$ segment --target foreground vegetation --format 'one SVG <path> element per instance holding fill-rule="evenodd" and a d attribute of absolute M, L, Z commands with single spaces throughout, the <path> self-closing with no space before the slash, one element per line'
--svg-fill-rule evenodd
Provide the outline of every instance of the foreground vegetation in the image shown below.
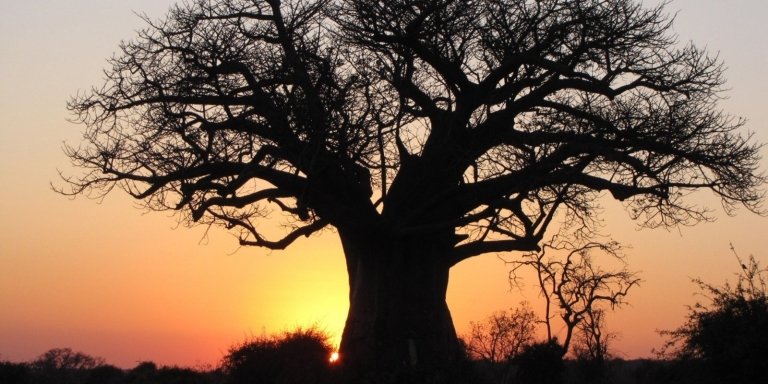
<path fill-rule="evenodd" d="M 258 383 L 283 384 L 349 384 L 357 381 L 348 380 L 342 363 L 330 361 L 332 349 L 325 334 L 314 329 L 300 330 L 276 336 L 254 338 L 233 346 L 217 367 L 207 368 L 161 367 L 152 362 L 142 362 L 130 369 L 122 369 L 106 363 L 103 359 L 90 356 L 67 348 L 50 350 L 31 362 L 19 363 L 0 361 L 0 383 L 7 384 L 235 384 Z M 731 357 L 744 358 L 729 366 L 731 360 L 713 362 L 712 358 L 675 351 L 674 356 L 669 352 L 663 358 L 651 360 L 630 360 L 616 359 L 596 360 L 580 355 L 574 358 L 563 358 L 562 347 L 555 341 L 526 344 L 510 359 L 471 359 L 451 373 L 450 383 L 507 384 L 562 384 L 613 383 L 617 384 L 686 383 L 763 383 L 768 379 L 768 370 L 760 368 L 759 364 L 767 357 L 764 343 L 759 350 L 750 345 L 734 344 L 729 352 Z M 367 383 L 416 383 L 416 381 L 400 381 L 396 378 L 382 378 Z M 754 335 L 764 341 L 767 328 L 763 327 Z M 768 318 L 768 311 L 763 298 L 762 321 Z M 737 328 L 730 333 L 739 333 Z M 733 339 L 741 336 L 729 335 Z"/>
<path fill-rule="evenodd" d="M 534 334 L 535 313 L 526 306 L 507 312 L 495 313 L 483 322 L 473 323 L 471 332 L 463 339 L 465 362 L 454 366 L 439 382 L 420 380 L 410 372 L 407 376 L 369 377 L 345 368 L 343 359 L 331 361 L 333 349 L 326 334 L 316 328 L 298 329 L 278 335 L 254 337 L 231 347 L 216 368 L 158 367 L 154 362 L 142 362 L 132 369 L 122 369 L 109 364 L 103 359 L 65 348 L 51 349 L 31 362 L 19 363 L 0 361 L 0 384 L 239 384 L 254 383 L 277 384 L 358 384 L 361 377 L 366 377 L 362 384 L 398 383 L 559 384 L 647 384 L 656 383 L 695 384 L 724 383 L 743 384 L 768 382 L 768 370 L 764 367 L 768 358 L 768 269 L 762 268 L 753 256 L 744 261 L 734 252 L 740 268 L 735 284 L 715 285 L 694 279 L 709 303 L 693 304 L 683 325 L 675 329 L 660 332 L 669 338 L 655 360 L 624 360 L 614 358 L 609 349 L 610 334 L 603 334 L 603 310 L 595 310 L 576 329 L 573 348 L 551 336 L 543 341 L 535 341 Z"/>
<path fill-rule="evenodd" d="M 253 351 L 255 360 L 245 360 L 239 371 L 229 371 L 222 366 L 216 368 L 206 369 L 159 366 L 151 362 L 143 362 L 130 369 L 122 369 L 105 363 L 90 368 L 56 367 L 41 368 L 33 362 L 25 363 L 0 362 L 0 383 L 7 384 L 230 384 L 253 383 L 296 384 L 327 384 L 346 383 L 340 370 L 325 359 L 311 362 L 308 368 L 300 358 L 292 356 L 285 360 L 260 360 L 257 352 Z M 562 360 L 558 365 L 545 359 L 537 361 L 522 361 L 511 364 L 490 363 L 486 361 L 472 361 L 468 366 L 470 371 L 463 374 L 465 378 L 474 375 L 471 379 L 456 382 L 485 384 L 506 383 L 553 383 L 564 384 L 609 383 L 621 384 L 684 383 L 763 383 L 767 377 L 765 369 L 741 373 L 741 378 L 705 375 L 709 366 L 702 360 L 629 360 L 615 359 L 607 361 L 600 376 L 596 376 L 593 368 L 588 362 L 574 359 Z M 500 379 L 497 374 L 500 370 L 506 374 Z"/>

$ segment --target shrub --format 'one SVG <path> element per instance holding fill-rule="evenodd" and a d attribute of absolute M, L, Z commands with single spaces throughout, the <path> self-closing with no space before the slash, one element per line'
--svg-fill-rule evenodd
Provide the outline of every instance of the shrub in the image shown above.
<path fill-rule="evenodd" d="M 524 347 L 523 352 L 514 360 L 517 364 L 518 368 L 517 374 L 518 382 L 524 384 L 557 384 L 562 382 L 562 376 L 564 369 L 563 357 L 565 353 L 563 346 L 558 343 L 557 339 L 552 339 L 546 342 L 537 343 Z"/>
<path fill-rule="evenodd" d="M 145 361 L 137 363 L 136 367 L 129 370 L 126 376 L 126 382 L 131 383 L 142 384 L 147 383 L 147 384 L 156 382 L 155 378 L 158 368 L 154 362 L 150 361 Z"/>
<path fill-rule="evenodd" d="M 89 370 L 85 384 L 113 384 L 122 383 L 123 378 L 125 375 L 124 371 L 112 365 L 101 365 Z"/>
<path fill-rule="evenodd" d="M 762 268 L 752 255 L 745 264 L 736 254 L 741 269 L 735 287 L 726 282 L 724 286 L 720 287 L 709 284 L 697 279 L 693 280 L 711 301 L 709 305 L 698 303 L 691 307 L 685 323 L 675 330 L 660 332 L 670 338 L 662 350 L 661 354 L 682 360 L 688 366 L 704 381 L 742 383 L 768 382 L 768 371 L 765 367 L 765 363 L 768 359 L 768 290 L 766 284 L 768 270 Z"/>
<path fill-rule="evenodd" d="M 175 367 L 162 367 L 156 371 L 155 377 L 158 383 L 167 384 L 206 384 L 213 383 L 213 381 L 209 374 L 189 368 Z"/>
<path fill-rule="evenodd" d="M 231 384 L 259 383 L 270 384 L 308 384 L 323 383 L 328 380 L 330 366 L 328 360 L 332 349 L 325 333 L 315 328 L 299 329 L 276 336 L 253 338 L 231 348 L 229 352 L 224 358 L 222 364 L 222 369 L 227 378 L 227 382 Z"/>
<path fill-rule="evenodd" d="M 89 371 L 97 367 L 104 365 L 104 359 L 73 351 L 69 348 L 55 348 L 46 352 L 30 363 L 30 367 L 37 382 L 62 384 L 77 383 L 82 383 L 86 381 Z"/>
<path fill-rule="evenodd" d="M 14 363 L 7 361 L 0 361 L 0 383 L 15 384 L 24 384 L 30 382 L 29 375 L 30 377 L 30 370 L 27 364 L 23 363 Z"/>

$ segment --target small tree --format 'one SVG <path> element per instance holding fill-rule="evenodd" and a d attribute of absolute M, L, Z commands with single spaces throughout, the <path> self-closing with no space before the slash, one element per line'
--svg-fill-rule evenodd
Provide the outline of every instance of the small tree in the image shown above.
<path fill-rule="evenodd" d="M 605 310 L 599 309 L 595 309 L 587 313 L 583 321 L 577 324 L 573 347 L 573 353 L 577 360 L 579 370 L 582 375 L 585 382 L 592 383 L 606 382 L 608 371 L 607 361 L 612 357 L 609 350 L 610 344 L 616 337 L 616 334 L 605 330 Z"/>
<path fill-rule="evenodd" d="M 98 357 L 94 357 L 80 352 L 76 352 L 69 348 L 54 348 L 44 353 L 30 364 L 34 369 L 47 370 L 85 370 L 92 369 L 105 363 L 105 359 Z"/>
<path fill-rule="evenodd" d="M 591 322 L 585 329 L 592 333 L 592 337 L 601 332 L 601 306 L 607 305 L 612 309 L 625 303 L 624 299 L 632 287 L 638 285 L 640 280 L 635 273 L 623 267 L 617 270 L 605 270 L 594 263 L 592 255 L 596 250 L 617 261 L 624 262 L 624 257 L 621 252 L 622 248 L 619 243 L 612 241 L 606 243 L 590 242 L 580 245 L 554 238 L 539 251 L 529 253 L 519 260 L 511 261 L 510 281 L 515 285 L 520 286 L 520 274 L 524 268 L 531 268 L 536 272 L 538 287 L 545 302 L 544 317 L 548 340 L 553 340 L 552 319 L 559 317 L 565 325 L 565 335 L 562 345 L 564 354 L 568 352 L 575 330 L 585 320 Z M 559 309 L 559 313 L 552 314 L 554 304 Z M 548 250 L 555 251 L 554 257 L 548 254 Z"/>
<path fill-rule="evenodd" d="M 685 323 L 677 329 L 659 332 L 670 338 L 660 352 L 661 356 L 676 358 L 685 361 L 701 362 L 703 364 L 694 364 L 702 377 L 721 382 L 766 382 L 768 375 L 765 364 L 768 359 L 768 268 L 761 268 L 757 260 L 751 254 L 745 263 L 731 247 L 740 267 L 735 286 L 727 282 L 721 287 L 706 283 L 699 279 L 692 280 L 711 302 L 707 305 L 698 302 L 691 307 Z"/>
<path fill-rule="evenodd" d="M 105 359 L 98 357 L 94 357 L 80 352 L 76 352 L 69 348 L 55 348 L 46 352 L 30 363 L 30 367 L 40 382 L 47 383 L 83 383 L 87 375 L 88 371 L 105 364 Z"/>
<path fill-rule="evenodd" d="M 508 362 L 520 354 L 525 346 L 533 342 L 536 318 L 535 314 L 525 302 L 521 307 L 513 310 L 496 312 L 490 316 L 483 322 L 470 322 L 471 329 L 466 341 L 466 348 L 471 357 L 497 363 Z"/>
<path fill-rule="evenodd" d="M 609 346 L 611 341 L 617 337 L 615 333 L 605 331 L 605 311 L 601 309 L 597 309 L 587 313 L 583 321 L 579 323 L 576 329 L 575 341 L 573 345 L 573 351 L 576 358 L 580 360 L 591 361 L 601 363 L 612 356 L 609 351 Z"/>

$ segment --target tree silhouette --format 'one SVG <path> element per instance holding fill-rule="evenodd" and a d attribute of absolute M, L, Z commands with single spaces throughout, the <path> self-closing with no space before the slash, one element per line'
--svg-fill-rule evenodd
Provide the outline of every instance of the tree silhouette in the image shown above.
<path fill-rule="evenodd" d="M 470 322 L 470 333 L 462 338 L 469 357 L 485 366 L 485 370 L 489 376 L 493 378 L 493 382 L 505 383 L 513 377 L 515 360 L 528 347 L 534 344 L 535 328 L 537 319 L 535 314 L 526 302 L 522 302 L 519 308 L 512 310 L 495 312 L 481 322 Z"/>
<path fill-rule="evenodd" d="M 471 357 L 496 363 L 510 361 L 522 352 L 523 347 L 533 343 L 535 330 L 536 316 L 526 303 L 522 303 L 520 307 L 514 310 L 495 312 L 482 322 L 470 322 L 471 330 L 465 341 L 467 350 Z"/>
<path fill-rule="evenodd" d="M 406 366 L 429 372 L 454 360 L 459 346 L 445 298 L 450 267 L 464 260 L 486 253 L 535 250 L 549 227 L 560 218 L 577 230 L 591 227 L 601 191 L 625 202 L 631 217 L 650 227 L 692 223 L 705 218 L 705 209 L 685 202 L 684 195 L 694 189 L 711 189 L 729 211 L 739 204 L 756 211 L 761 200 L 758 146 L 737 132 L 743 122 L 719 111 L 716 104 L 723 83 L 721 62 L 692 45 L 678 46 L 662 6 L 646 9 L 634 0 L 457 1 L 453 0 L 218 0 L 192 0 L 172 8 L 166 20 L 152 21 L 110 61 L 105 84 L 71 100 L 68 106 L 85 126 L 83 143 L 65 149 L 82 174 L 63 177 L 70 183 L 63 193 L 101 196 L 119 187 L 151 210 L 174 210 L 188 223 L 220 225 L 240 233 L 240 244 L 282 249 L 301 237 L 334 226 L 344 248 L 350 284 L 350 307 L 340 349 L 345 364 L 374 372 Z M 282 238 L 268 238 L 258 223 L 282 212 L 292 217 Z"/>
<path fill-rule="evenodd" d="M 612 342 L 616 339 L 617 334 L 607 331 L 605 324 L 605 315 L 606 313 L 604 309 L 594 309 L 586 314 L 585 319 L 578 324 L 573 351 L 578 366 L 584 382 L 591 383 L 598 383 L 609 382 L 609 373 L 608 360 L 613 357 L 610 349 Z"/>
<path fill-rule="evenodd" d="M 94 357 L 81 352 L 76 352 L 69 348 L 54 348 L 47 351 L 29 364 L 38 382 L 69 384 L 80 383 L 84 382 L 90 371 L 105 365 L 105 359 L 98 357 Z"/>
<path fill-rule="evenodd" d="M 722 382 L 747 383 L 765 382 L 768 377 L 765 362 L 768 357 L 768 268 L 762 267 L 752 254 L 745 263 L 731 247 L 740 267 L 735 286 L 727 282 L 720 287 L 697 279 L 693 280 L 711 303 L 707 304 L 697 303 L 690 307 L 684 324 L 673 330 L 660 331 L 662 335 L 669 338 L 660 352 L 661 357 L 673 357 L 685 363 L 692 363 L 693 369 L 690 369 L 688 381 L 709 383 Z"/>
<path fill-rule="evenodd" d="M 593 241 L 581 244 L 555 238 L 543 245 L 539 252 L 531 252 L 507 262 L 513 266 L 510 275 L 511 284 L 520 286 L 519 274 L 523 268 L 533 269 L 536 275 L 539 292 L 544 301 L 544 321 L 546 328 L 548 342 L 557 339 L 552 330 L 552 318 L 559 317 L 565 327 L 565 333 L 562 343 L 562 350 L 564 355 L 569 351 L 574 334 L 583 325 L 587 333 L 599 337 L 595 341 L 599 343 L 603 312 L 601 307 L 608 306 L 612 309 L 624 304 L 630 289 L 640 283 L 639 277 L 624 265 L 621 269 L 605 270 L 593 261 L 593 253 L 598 252 L 621 263 L 625 263 L 620 244 L 614 241 L 604 243 Z M 553 251 L 556 255 L 552 256 L 546 251 Z M 553 306 L 557 313 L 553 314 Z"/>

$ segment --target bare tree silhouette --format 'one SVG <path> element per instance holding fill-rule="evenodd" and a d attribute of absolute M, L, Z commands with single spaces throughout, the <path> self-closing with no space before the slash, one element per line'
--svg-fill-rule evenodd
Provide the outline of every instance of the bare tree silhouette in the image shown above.
<path fill-rule="evenodd" d="M 606 326 L 605 309 L 594 309 L 585 315 L 585 319 L 578 324 L 572 350 L 575 358 L 581 375 L 584 382 L 597 384 L 602 383 L 611 382 L 611 373 L 610 361 L 614 356 L 611 350 L 613 342 L 618 336 L 616 333 L 607 331 Z"/>
<path fill-rule="evenodd" d="M 506 383 L 514 376 L 516 359 L 528 348 L 534 344 L 535 331 L 537 319 L 536 315 L 526 302 L 522 302 L 519 307 L 513 310 L 495 312 L 481 322 L 470 322 L 470 333 L 462 337 L 467 354 L 473 360 L 480 361 L 489 378 L 493 378 L 493 382 Z"/>
<path fill-rule="evenodd" d="M 662 6 L 648 9 L 635 0 L 454 1 L 438 0 L 365 1 L 361 0 L 191 0 L 173 8 L 165 20 L 152 21 L 110 61 L 105 84 L 71 100 L 68 106 L 85 126 L 84 143 L 66 147 L 66 153 L 84 173 L 63 178 L 70 184 L 60 192 L 100 196 L 119 187 L 152 210 L 173 210 L 189 224 L 220 225 L 240 233 L 240 244 L 279 249 L 332 225 L 342 240 L 349 275 L 350 308 L 340 350 L 345 364 L 376 372 L 409 366 L 420 371 L 439 371 L 455 359 L 459 346 L 445 298 L 450 267 L 462 261 L 486 253 L 535 250 L 549 227 L 561 217 L 577 231 L 592 226 L 599 194 L 604 191 L 627 204 L 630 216 L 648 227 L 694 223 L 705 218 L 706 209 L 685 202 L 686 192 L 706 188 L 721 198 L 729 212 L 739 204 L 757 212 L 762 197 L 758 145 L 738 132 L 744 122 L 719 111 L 717 102 L 723 81 L 721 63 L 694 45 L 678 46 Z M 283 238 L 267 238 L 257 223 L 282 212 L 293 217 Z"/>
<path fill-rule="evenodd" d="M 527 303 L 521 303 L 520 307 L 514 310 L 495 312 L 483 321 L 470 323 L 470 333 L 465 337 L 466 348 L 471 357 L 496 363 L 503 362 L 509 362 L 522 352 L 524 346 L 534 343 L 536 316 Z"/>
<path fill-rule="evenodd" d="M 620 269 L 606 270 L 594 261 L 594 253 L 597 252 L 623 264 L 624 258 L 621 245 L 614 241 L 602 242 L 590 241 L 584 244 L 556 238 L 544 244 L 540 252 L 531 252 L 508 262 L 512 267 L 509 275 L 511 283 L 519 286 L 521 269 L 532 269 L 536 274 L 539 292 L 544 301 L 544 321 L 546 328 L 548 341 L 558 340 L 552 331 L 552 320 L 558 316 L 565 326 L 565 334 L 562 341 L 563 355 L 569 351 L 574 334 L 582 325 L 590 336 L 598 336 L 596 342 L 600 342 L 600 326 L 602 325 L 603 309 L 608 305 L 611 309 L 625 304 L 625 299 L 631 288 L 639 284 L 640 280 L 636 273 L 627 269 L 625 264 Z"/>

